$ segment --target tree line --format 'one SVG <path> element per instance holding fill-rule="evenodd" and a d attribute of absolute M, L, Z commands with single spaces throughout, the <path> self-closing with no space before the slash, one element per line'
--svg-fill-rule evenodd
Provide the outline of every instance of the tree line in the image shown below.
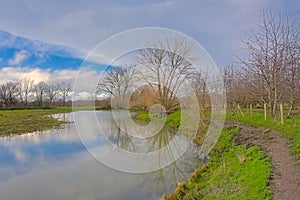
<path fill-rule="evenodd" d="M 68 98 L 72 91 L 71 83 L 62 81 L 54 83 L 46 83 L 45 81 L 41 81 L 36 83 L 33 80 L 26 78 L 15 81 L 9 81 L 0 85 L 0 107 L 5 108 L 17 108 L 40 107 L 45 107 L 55 105 L 65 105 Z"/>
<path fill-rule="evenodd" d="M 242 55 L 239 55 L 234 63 L 220 68 L 223 77 L 218 77 L 219 81 L 223 81 L 225 87 L 227 100 L 227 108 L 245 107 L 251 105 L 257 108 L 267 105 L 272 116 L 276 115 L 279 104 L 283 104 L 289 111 L 288 118 L 294 108 L 300 108 L 300 36 L 299 23 L 298 19 L 291 20 L 284 14 L 275 15 L 270 11 L 264 11 L 262 14 L 262 20 L 260 24 L 253 26 L 253 28 L 242 41 L 243 45 Z M 98 92 L 103 92 L 108 94 L 114 99 L 119 99 L 115 102 L 118 107 L 126 107 L 125 105 L 121 105 L 120 102 L 132 102 L 135 98 L 137 102 L 144 102 L 148 101 L 148 104 L 160 103 L 169 112 L 177 108 L 178 102 L 176 95 L 182 85 L 184 80 L 189 80 L 192 84 L 192 89 L 197 95 L 200 108 L 211 107 L 211 98 L 212 92 L 208 85 L 210 81 L 210 74 L 209 70 L 196 72 L 189 60 L 193 60 L 193 53 L 191 49 L 187 44 L 184 38 L 176 37 L 178 38 L 167 38 L 152 44 L 152 48 L 145 47 L 144 49 L 138 51 L 131 64 L 122 66 L 111 67 L 99 83 L 98 88 Z M 136 88 L 135 82 L 142 81 L 146 84 L 142 87 Z M 149 108 L 149 105 L 141 107 Z M 154 100 L 149 102 L 150 97 Z"/>
<path fill-rule="evenodd" d="M 245 106 L 252 104 L 259 106 L 263 104 L 267 104 L 271 115 L 275 116 L 278 108 L 278 104 L 284 104 L 289 110 L 288 117 L 290 116 L 293 109 L 300 107 L 300 32 L 298 19 L 291 20 L 285 15 L 280 14 L 276 15 L 270 11 L 266 11 L 262 13 L 262 19 L 261 23 L 253 27 L 253 28 L 242 41 L 244 50 L 244 56 L 239 56 L 235 64 L 224 67 L 224 81 L 227 92 L 228 105 L 234 107 L 238 104 Z"/>

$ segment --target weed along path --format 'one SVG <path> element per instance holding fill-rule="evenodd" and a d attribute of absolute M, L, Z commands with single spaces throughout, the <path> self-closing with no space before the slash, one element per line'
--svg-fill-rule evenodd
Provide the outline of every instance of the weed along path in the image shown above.
<path fill-rule="evenodd" d="M 270 184 L 271 188 L 273 192 L 273 199 L 278 200 L 300 200 L 300 168 L 296 164 L 297 160 L 295 156 L 291 155 L 289 152 L 288 143 L 288 139 L 284 137 L 282 133 L 274 130 L 262 127 L 256 127 L 243 125 L 239 125 L 240 131 L 236 140 L 238 144 L 255 145 L 259 146 L 266 151 L 271 160 L 273 168 L 273 172 L 271 177 Z"/>

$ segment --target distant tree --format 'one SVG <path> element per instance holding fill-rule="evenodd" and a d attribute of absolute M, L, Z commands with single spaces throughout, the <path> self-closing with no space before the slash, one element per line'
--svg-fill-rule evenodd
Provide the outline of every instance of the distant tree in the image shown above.
<path fill-rule="evenodd" d="M 210 99 L 209 93 L 207 85 L 208 85 L 208 80 L 209 76 L 208 72 L 202 72 L 201 71 L 194 73 L 194 74 L 192 78 L 192 85 L 196 95 L 197 95 L 199 105 L 202 109 L 209 105 L 210 105 L 209 99 Z"/>
<path fill-rule="evenodd" d="M 57 96 L 59 91 L 58 90 L 58 85 L 55 83 L 51 83 L 47 84 L 45 89 L 45 93 L 50 105 L 53 104 L 54 101 Z"/>
<path fill-rule="evenodd" d="M 23 78 L 25 79 L 22 79 L 18 81 L 19 93 L 20 100 L 22 104 L 23 104 L 26 108 L 28 104 L 29 95 L 32 89 L 33 85 L 33 83 L 34 81 L 30 79 L 27 78 Z"/>
<path fill-rule="evenodd" d="M 42 107 L 43 106 L 43 102 L 45 97 L 46 87 L 47 89 L 47 85 L 44 81 L 40 81 L 42 82 L 39 82 L 33 86 L 33 90 L 35 95 L 36 101 L 38 106 Z"/>
<path fill-rule="evenodd" d="M 70 97 L 70 95 L 72 91 L 72 87 L 71 83 L 67 82 L 61 82 L 57 84 L 58 94 L 62 99 L 63 104 L 65 107 L 66 100 L 69 95 Z"/>
<path fill-rule="evenodd" d="M 226 91 L 227 106 L 234 108 L 238 105 L 236 104 L 244 105 L 251 102 L 256 101 L 259 99 L 259 101 L 263 101 L 263 95 L 262 90 L 257 90 L 257 88 L 252 88 L 251 85 L 253 82 L 253 78 L 248 74 L 244 72 L 240 69 L 236 67 L 229 65 L 231 66 L 225 66 L 223 70 L 223 76 L 224 84 Z"/>
<path fill-rule="evenodd" d="M 17 103 L 17 96 L 19 93 L 18 83 L 12 82 L 11 81 L 1 85 L 0 88 L 0 98 L 6 107 L 11 107 Z"/>

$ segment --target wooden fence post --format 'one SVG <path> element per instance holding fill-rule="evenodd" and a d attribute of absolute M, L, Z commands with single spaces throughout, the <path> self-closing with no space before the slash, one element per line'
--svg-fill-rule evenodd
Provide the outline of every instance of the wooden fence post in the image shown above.
<path fill-rule="evenodd" d="M 264 104 L 264 120 L 268 119 L 267 118 L 267 107 L 265 102 Z"/>
<path fill-rule="evenodd" d="M 284 117 L 283 108 L 283 104 L 280 104 L 280 108 L 281 118 L 281 124 L 284 125 Z"/>
<path fill-rule="evenodd" d="M 253 111 L 252 104 L 250 104 L 250 116 L 252 120 L 253 115 Z"/>

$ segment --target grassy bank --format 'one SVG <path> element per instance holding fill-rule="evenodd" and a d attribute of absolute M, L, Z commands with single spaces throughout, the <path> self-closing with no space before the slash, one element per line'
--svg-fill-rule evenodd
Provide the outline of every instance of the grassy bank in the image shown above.
<path fill-rule="evenodd" d="M 271 170 L 271 165 L 269 160 L 266 156 L 265 152 L 261 151 L 256 145 L 249 148 L 243 146 L 236 146 L 234 143 L 234 135 L 237 133 L 238 129 L 232 127 L 224 129 L 218 142 L 211 154 L 211 160 L 205 165 L 195 170 L 187 183 L 179 183 L 176 190 L 171 194 L 162 198 L 166 200 L 184 199 L 188 200 L 195 199 L 271 199 L 271 190 L 267 187 Z"/>
<path fill-rule="evenodd" d="M 264 151 L 260 150 L 256 145 L 249 148 L 243 145 L 236 146 L 234 139 L 239 129 L 235 127 L 230 127 L 224 129 L 218 142 L 210 154 L 211 160 L 204 166 L 195 170 L 187 183 L 179 183 L 176 190 L 172 193 L 162 198 L 166 200 L 185 199 L 258 199 L 271 199 L 272 194 L 268 186 L 268 184 L 271 172 L 271 164 Z M 166 122 L 168 126 L 178 127 L 180 122 L 180 111 L 177 111 L 167 116 Z M 146 121 L 150 121 L 151 119 L 148 113 L 142 112 L 136 116 L 137 119 Z M 201 130 L 199 130 L 196 140 L 197 143 L 197 137 L 201 139 L 206 132 Z M 209 121 L 205 121 L 206 124 Z"/>
<path fill-rule="evenodd" d="M 73 108 L 69 107 L 56 107 L 58 108 L 45 109 L 41 109 L 7 110 L 0 110 L 0 136 L 5 136 L 13 134 L 19 134 L 28 132 L 41 131 L 57 127 L 61 124 L 66 123 L 58 120 L 49 116 L 49 115 L 53 114 L 71 112 Z"/>
<path fill-rule="evenodd" d="M 244 116 L 242 116 L 238 113 L 228 112 L 227 117 L 229 119 L 233 119 L 254 126 L 262 126 L 277 130 L 284 133 L 286 137 L 290 138 L 290 149 L 292 154 L 295 154 L 300 160 L 300 115 L 299 111 L 295 111 L 294 115 L 290 118 L 285 118 L 284 121 L 284 125 L 281 124 L 280 121 L 279 117 L 277 117 L 277 121 L 268 114 L 267 116 L 267 120 L 264 119 L 264 115 L 263 110 L 258 110 L 258 109 L 253 111 L 252 117 L 250 117 L 250 115 L 249 111 L 244 110 Z"/>

